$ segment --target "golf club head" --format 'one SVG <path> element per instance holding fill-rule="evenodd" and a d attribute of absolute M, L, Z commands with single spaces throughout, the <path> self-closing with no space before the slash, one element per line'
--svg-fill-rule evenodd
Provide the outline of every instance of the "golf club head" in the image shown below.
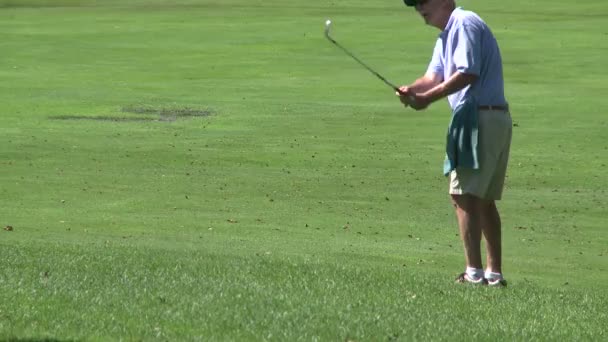
<path fill-rule="evenodd" d="M 325 32 L 324 30 L 325 35 L 328 39 L 332 40 L 330 36 L 331 23 L 332 23 L 330 19 L 327 19 L 325 23 Z"/>

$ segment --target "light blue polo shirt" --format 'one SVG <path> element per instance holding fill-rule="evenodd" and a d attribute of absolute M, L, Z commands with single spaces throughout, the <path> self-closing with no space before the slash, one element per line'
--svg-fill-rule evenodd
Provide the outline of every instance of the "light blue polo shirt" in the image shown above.
<path fill-rule="evenodd" d="M 479 105 L 497 105 L 506 106 L 507 102 L 504 95 L 504 83 L 501 57 L 498 45 L 490 29 L 480 17 L 476 14 L 458 7 L 452 13 L 444 31 L 440 33 L 435 46 L 432 59 L 427 71 L 442 75 L 444 82 L 456 72 L 478 75 L 477 81 L 459 91 L 448 96 L 448 100 L 453 110 L 465 97 L 471 95 L 475 97 Z"/>

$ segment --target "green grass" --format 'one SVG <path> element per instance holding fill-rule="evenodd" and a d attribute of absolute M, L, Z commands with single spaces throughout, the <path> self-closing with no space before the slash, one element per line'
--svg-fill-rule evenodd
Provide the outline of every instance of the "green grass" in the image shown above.
<path fill-rule="evenodd" d="M 396 83 L 407 83 L 425 70 L 437 33 L 398 1 L 244 1 L 240 0 L 0 1 L 0 227 L 11 225 L 14 231 L 0 230 L 0 339 L 107 340 L 357 340 L 606 340 L 608 241 L 605 232 L 608 180 L 604 174 L 608 152 L 604 99 L 608 69 L 602 67 L 607 52 L 608 8 L 599 0 L 570 3 L 510 1 L 508 8 L 501 1 L 461 2 L 481 14 L 491 26 L 500 43 L 505 66 L 506 90 L 516 125 L 505 198 L 499 205 L 503 214 L 505 272 L 511 284 L 506 290 L 457 286 L 450 281 L 462 268 L 462 252 L 442 170 L 443 136 L 450 115 L 444 102 L 420 113 L 402 109 L 392 92 L 323 39 L 323 20 L 333 18 L 335 38 Z"/>

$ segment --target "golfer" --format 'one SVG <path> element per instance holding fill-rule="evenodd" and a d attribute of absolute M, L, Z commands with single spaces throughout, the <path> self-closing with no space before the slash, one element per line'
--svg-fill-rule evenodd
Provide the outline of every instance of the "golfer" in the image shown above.
<path fill-rule="evenodd" d="M 446 139 L 446 159 L 444 165 L 444 174 L 450 178 L 449 190 L 455 210 L 464 247 L 466 266 L 465 272 L 459 275 L 455 281 L 496 286 L 507 286 L 502 273 L 501 246 L 501 221 L 495 202 L 501 199 L 508 161 L 512 132 L 512 122 L 505 96 L 501 56 L 496 40 L 489 28 L 477 14 L 457 7 L 454 0 L 403 0 L 407 6 L 414 6 L 426 23 L 441 30 L 437 40 L 431 60 L 426 73 L 409 85 L 400 87 L 399 100 L 406 106 L 421 110 L 446 96 L 453 112 Z M 485 238 L 487 253 L 485 273 L 483 269 L 480 246 L 482 233 Z"/>

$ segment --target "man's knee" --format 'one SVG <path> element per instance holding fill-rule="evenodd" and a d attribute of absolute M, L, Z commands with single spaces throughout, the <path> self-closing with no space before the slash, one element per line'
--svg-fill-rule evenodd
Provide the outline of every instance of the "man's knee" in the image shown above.
<path fill-rule="evenodd" d="M 452 194 L 451 197 L 454 208 L 462 210 L 466 212 L 472 212 L 483 213 L 487 211 L 492 210 L 495 205 L 494 200 L 487 200 L 468 194 L 464 194 L 460 195 Z"/>
<path fill-rule="evenodd" d="M 468 194 L 464 194 L 460 195 L 452 194 L 451 197 L 454 208 L 466 211 L 471 211 L 473 208 L 473 204 L 474 198 L 473 196 Z"/>

